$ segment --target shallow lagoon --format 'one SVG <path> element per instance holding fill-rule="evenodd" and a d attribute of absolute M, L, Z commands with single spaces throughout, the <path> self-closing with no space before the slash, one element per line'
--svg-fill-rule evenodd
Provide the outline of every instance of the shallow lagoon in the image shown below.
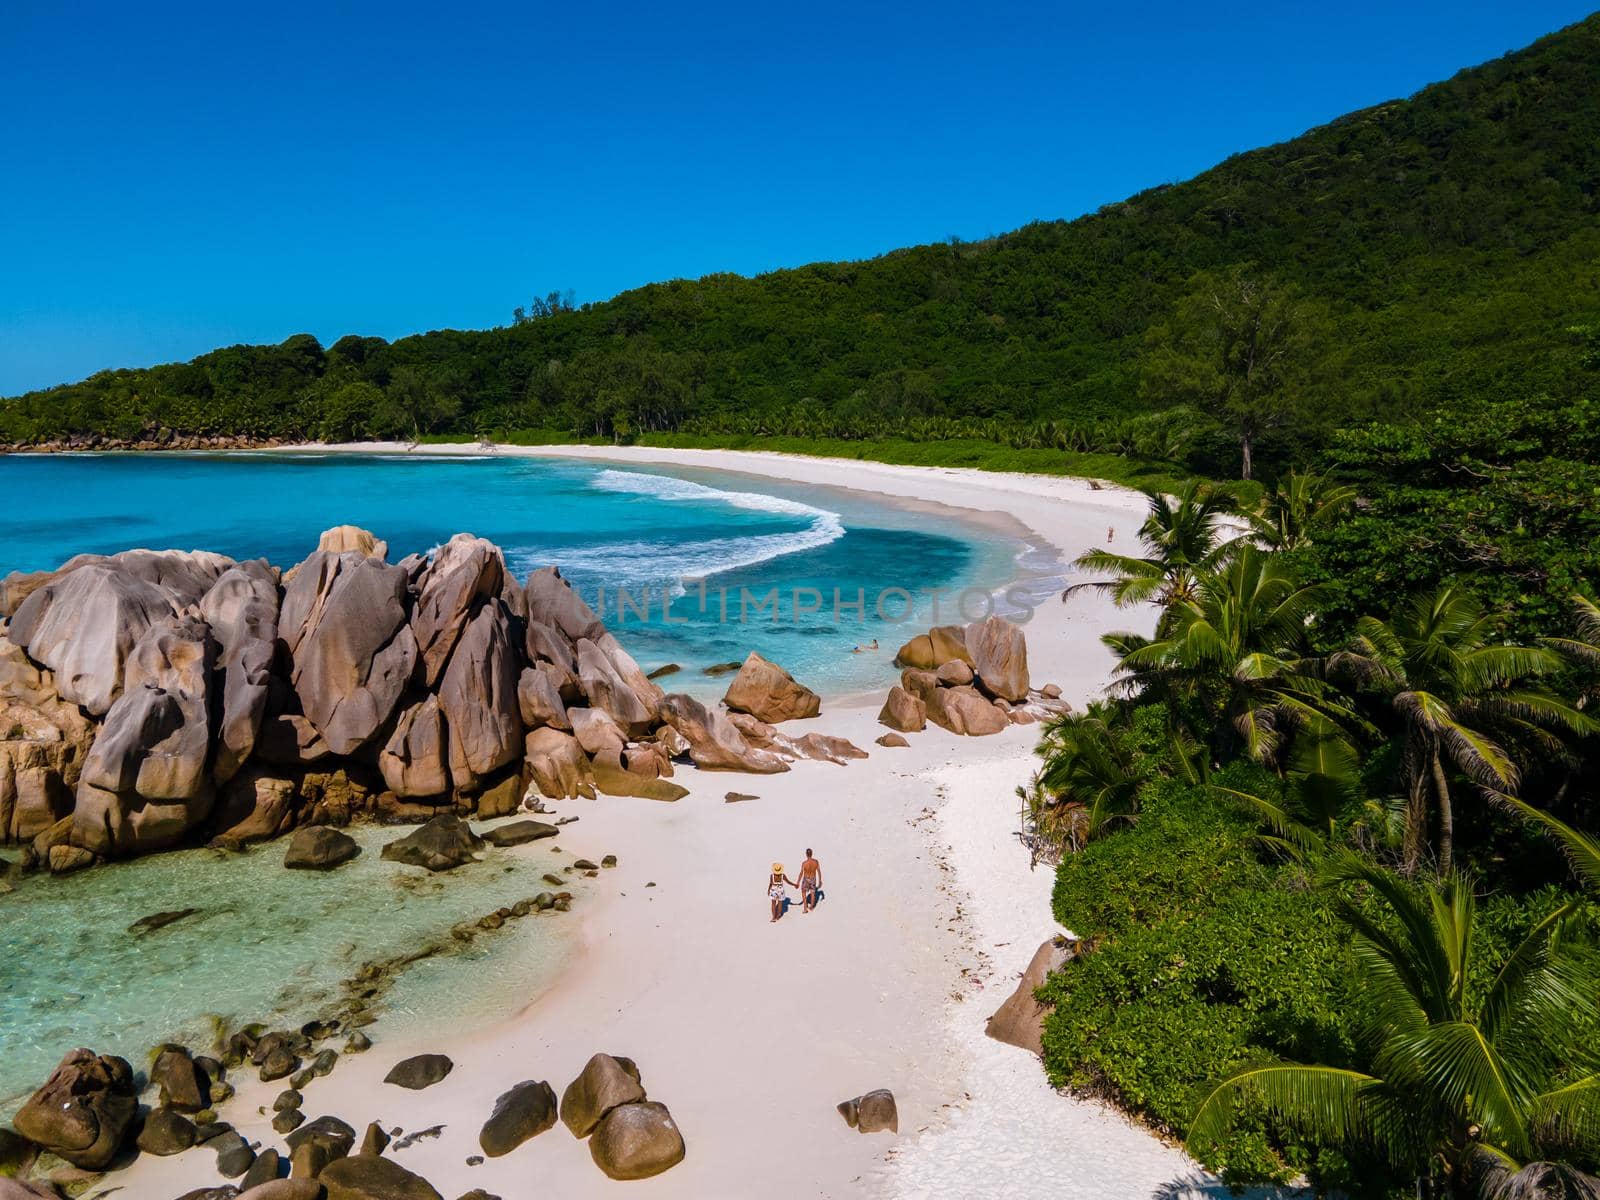
<path fill-rule="evenodd" d="M 516 1011 L 549 978 L 583 902 L 583 879 L 574 880 L 574 913 L 530 914 L 463 945 L 449 938 L 450 927 L 551 888 L 540 877 L 574 858 L 550 851 L 550 840 L 511 849 L 487 847 L 481 861 L 436 875 L 378 857 L 382 846 L 407 830 L 360 825 L 349 830 L 363 848 L 358 858 L 330 873 L 284 869 L 285 840 L 266 843 L 241 854 L 205 849 L 172 852 L 63 877 L 27 876 L 0 900 L 0 1022 L 6 1053 L 0 1056 L 0 1115 L 45 1078 L 65 1051 L 79 1044 L 123 1055 L 140 1067 L 152 1045 L 171 1038 L 210 1047 L 215 1014 L 232 1027 L 254 1020 L 296 1025 L 327 1012 L 340 997 L 340 983 L 367 962 L 399 955 L 443 938 L 449 951 L 409 966 L 383 999 L 374 1036 L 407 1034 L 447 1011 L 454 1027 L 481 1025 Z M 187 908 L 200 911 L 160 929 L 141 933 L 128 930 L 142 916 Z"/>

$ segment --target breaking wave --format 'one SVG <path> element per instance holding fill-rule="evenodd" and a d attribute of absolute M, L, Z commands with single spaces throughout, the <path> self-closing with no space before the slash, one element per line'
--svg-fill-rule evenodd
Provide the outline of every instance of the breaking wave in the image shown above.
<path fill-rule="evenodd" d="M 633 582 L 704 579 L 724 572 L 753 566 L 790 554 L 820 548 L 844 536 L 845 530 L 839 514 L 800 502 L 761 493 L 724 490 L 673 477 L 609 469 L 598 472 L 590 485 L 597 490 L 644 497 L 670 503 L 719 504 L 748 511 L 776 514 L 805 521 L 802 529 L 665 544 L 654 540 L 561 548 L 544 552 L 567 569 L 595 574 L 616 582 Z"/>

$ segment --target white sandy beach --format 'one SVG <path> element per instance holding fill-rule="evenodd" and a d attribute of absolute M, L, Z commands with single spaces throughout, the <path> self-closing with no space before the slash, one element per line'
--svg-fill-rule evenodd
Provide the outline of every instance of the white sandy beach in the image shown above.
<path fill-rule="evenodd" d="M 575 951 L 552 986 L 496 1028 L 463 1036 L 443 1020 L 434 1036 L 405 1045 L 385 1040 L 306 1088 L 305 1115 L 336 1114 L 360 1130 L 369 1119 L 409 1131 L 442 1125 L 440 1133 L 392 1154 L 451 1198 L 477 1187 L 511 1200 L 546 1194 L 680 1197 L 1029 1196 L 1135 1199 L 1226 1194 L 1179 1151 L 1101 1106 L 1054 1093 L 1031 1055 L 984 1038 L 983 1026 L 1039 943 L 1052 934 L 1049 870 L 1032 871 L 1018 842 L 1015 788 L 1031 774 L 1037 727 L 1015 727 L 993 738 L 963 739 L 931 726 L 902 750 L 874 746 L 876 706 L 829 704 L 818 719 L 785 727 L 847 736 L 872 756 L 844 767 L 803 761 L 783 776 L 757 777 L 682 769 L 675 778 L 692 792 L 675 805 L 609 797 L 551 804 L 557 815 L 580 817 L 557 841 L 572 856 L 619 855 L 620 865 L 583 885 L 568 920 L 581 922 Z M 1143 511 L 1143 497 L 1079 480 L 904 467 L 758 453 L 616 449 L 429 446 L 412 453 L 559 455 L 718 469 L 1009 516 L 1067 557 L 1105 538 L 1108 525 L 1130 546 Z M 668 1104 L 689 1145 L 684 1163 L 644 1183 L 610 1183 L 591 1162 L 587 1148 L 559 1125 L 503 1158 L 467 1165 L 496 1096 L 522 1079 L 548 1079 L 558 1094 L 596 1050 L 636 1058 L 650 1097 Z M 1027 629 L 1031 675 L 1080 705 L 1103 689 L 1111 659 L 1097 637 L 1140 619 L 1089 596 L 1043 606 Z M 215 1179 L 212 1155 L 200 1148 L 166 1160 L 144 1156 L 116 1179 L 128 1197 L 168 1198 Z M 794 870 L 809 845 L 823 864 L 826 899 L 816 912 L 769 923 L 763 884 L 774 859 Z M 857 1135 L 833 1111 L 839 1101 L 884 1086 L 899 1100 L 900 1135 Z M 244 1076 L 223 1115 L 255 1142 L 282 1147 L 267 1118 L 281 1083 L 261 1084 Z M 424 1051 L 449 1053 L 457 1066 L 445 1081 L 416 1094 L 380 1082 L 397 1059 Z M 727 790 L 755 793 L 760 799 L 727 805 Z M 883 646 L 884 691 L 896 676 Z"/>

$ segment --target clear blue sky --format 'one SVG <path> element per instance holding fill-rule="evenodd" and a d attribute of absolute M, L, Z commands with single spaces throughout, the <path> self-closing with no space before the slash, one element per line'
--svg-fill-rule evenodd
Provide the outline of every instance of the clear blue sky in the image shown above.
<path fill-rule="evenodd" d="M 1586 3 L 1554 0 L 1350 0 L 1339 6 L 1246 2 L 904 4 L 653 4 L 117 5 L 7 0 L 0 28 L 0 395 L 77 378 L 104 367 L 178 360 L 230 342 L 272 342 L 305 330 L 323 338 L 505 324 L 513 306 L 554 288 L 594 301 L 651 280 L 869 256 L 906 244 L 1003 232 L 1036 218 L 1072 217 L 1150 185 L 1183 179 L 1236 151 L 1283 139 L 1349 110 L 1403 95 L 1585 16 Z"/>

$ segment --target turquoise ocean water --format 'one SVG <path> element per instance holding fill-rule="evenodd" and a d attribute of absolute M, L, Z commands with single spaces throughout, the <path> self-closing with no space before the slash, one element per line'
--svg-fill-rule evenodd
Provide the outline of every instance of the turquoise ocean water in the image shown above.
<path fill-rule="evenodd" d="M 787 486 L 735 474 L 521 458 L 384 457 L 265 453 L 218 455 L 0 456 L 0 571 L 50 569 L 75 553 L 143 547 L 212 550 L 289 566 L 314 549 L 319 531 L 337 524 L 359 524 L 389 541 L 391 561 L 467 530 L 498 543 L 518 577 L 549 562 L 559 564 L 647 670 L 671 662 L 684 667 L 662 685 L 710 696 L 726 687 L 699 669 L 758 649 L 828 696 L 883 690 L 893 677 L 892 650 L 933 615 L 926 594 L 899 624 L 874 614 L 880 594 L 891 618 L 907 612 L 903 593 L 997 588 L 1029 564 L 1029 546 L 962 521 L 900 509 L 863 494 Z M 362 964 L 440 937 L 454 924 L 540 890 L 545 854 L 493 851 L 485 862 L 437 878 L 378 859 L 377 848 L 397 831 L 364 828 L 362 857 L 328 876 L 282 870 L 280 843 L 238 857 L 202 850 L 165 854 L 60 879 L 28 876 L 0 899 L 0 1115 L 9 1110 L 74 1045 L 121 1053 L 141 1065 L 148 1046 L 175 1035 L 205 1041 L 212 1013 L 234 1020 L 304 1021 Z M 457 953 L 410 968 L 386 1003 L 376 1035 L 405 1032 L 448 1010 L 454 1029 L 506 1018 L 528 1000 L 559 956 L 561 918 L 529 917 Z M 126 926 L 147 913 L 192 907 L 200 912 L 153 934 L 131 935 Z M 845 606 L 834 620 L 834 589 L 845 603 L 864 596 L 864 618 Z M 774 588 L 779 596 L 777 617 L 752 605 Z M 877 637 L 879 653 L 849 652 Z M 618 612 L 619 588 L 631 602 Z"/>
<path fill-rule="evenodd" d="M 697 669 L 759 650 L 826 695 L 875 690 L 889 677 L 886 658 L 849 654 L 852 646 L 876 639 L 897 644 L 932 616 L 930 589 L 994 588 L 1010 578 L 1026 545 L 956 520 L 898 509 L 861 494 L 784 485 L 727 473 L 535 459 L 261 453 L 217 455 L 81 455 L 0 457 L 0 510 L 8 515 L 0 546 L 0 572 L 53 568 L 72 554 L 142 547 L 210 550 L 290 566 L 314 549 L 319 531 L 338 524 L 357 524 L 388 540 L 391 560 L 435 547 L 456 532 L 471 532 L 500 544 L 518 578 L 549 562 L 558 564 L 647 670 L 674 661 L 687 669 L 665 685 L 703 693 L 716 688 Z M 776 588 L 779 610 L 758 606 Z M 945 597 L 940 619 L 960 620 Z M 797 591 L 801 608 L 819 604 L 817 613 L 793 613 Z M 865 597 L 864 620 L 849 604 Z"/>

